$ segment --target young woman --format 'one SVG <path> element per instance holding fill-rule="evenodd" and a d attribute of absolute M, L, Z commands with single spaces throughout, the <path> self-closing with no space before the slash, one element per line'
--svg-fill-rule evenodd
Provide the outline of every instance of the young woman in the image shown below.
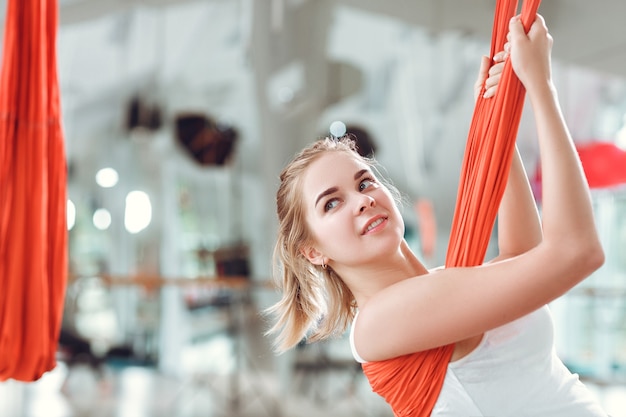
<path fill-rule="evenodd" d="M 411 251 L 403 237 L 404 226 L 392 189 L 380 181 L 370 160 L 359 157 L 349 139 L 322 139 L 304 150 L 283 170 L 277 197 L 279 235 L 275 250 L 277 273 L 283 293 L 280 301 L 270 309 L 278 318 L 270 333 L 278 333 L 277 350 L 288 350 L 306 337 L 313 342 L 343 332 L 351 322 L 351 342 L 355 358 L 365 365 L 407 357 L 421 351 L 452 344 L 454 349 L 431 416 L 506 416 L 597 417 L 606 415 L 575 375 L 571 374 L 554 354 L 552 321 L 546 304 L 559 297 L 601 266 L 605 258 L 596 232 L 587 184 L 577 154 L 562 116 L 551 74 L 551 37 L 540 15 L 526 34 L 518 18 L 512 18 L 506 50 L 497 57 L 500 62 L 489 70 L 489 60 L 484 60 L 477 85 L 486 85 L 488 96 L 495 93 L 504 58 L 511 59 L 514 71 L 525 87 L 535 114 L 543 176 L 543 212 L 540 220 L 519 155 L 515 155 L 499 212 L 498 257 L 478 267 L 427 270 Z M 396 405 L 387 398 L 397 415 L 412 415 L 419 406 L 409 404 Z M 413 380 L 395 380 L 392 374 L 385 383 L 401 385 Z M 419 403 L 419 398 L 401 401 Z M 411 392 L 411 385 L 401 388 Z"/>

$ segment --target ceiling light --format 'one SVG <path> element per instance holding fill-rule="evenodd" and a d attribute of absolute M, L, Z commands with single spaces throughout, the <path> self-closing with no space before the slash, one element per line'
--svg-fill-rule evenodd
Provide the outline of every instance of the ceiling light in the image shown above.
<path fill-rule="evenodd" d="M 98 185 L 104 188 L 110 188 L 114 186 L 118 183 L 119 177 L 117 171 L 112 168 L 108 167 L 99 170 L 96 175 L 96 181 Z"/>

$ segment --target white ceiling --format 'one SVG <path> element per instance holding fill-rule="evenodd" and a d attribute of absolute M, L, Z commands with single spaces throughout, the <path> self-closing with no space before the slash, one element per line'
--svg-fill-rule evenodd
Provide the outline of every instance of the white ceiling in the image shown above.
<path fill-rule="evenodd" d="M 72 112 L 70 124 L 83 120 L 106 121 L 116 112 L 118 120 L 129 97 L 139 90 L 145 95 L 166 95 L 171 107 L 182 95 L 188 106 L 189 97 L 181 87 L 184 83 L 188 90 L 204 89 L 204 94 L 224 101 L 238 80 L 235 64 L 245 68 L 262 48 L 265 61 L 275 61 L 278 68 L 299 53 L 297 45 L 309 45 L 305 52 L 313 62 L 323 50 L 315 47 L 315 40 L 301 39 L 314 34 L 319 42 L 342 42 L 341 38 L 331 38 L 332 24 L 320 25 L 320 17 L 308 19 L 297 14 L 327 13 L 332 7 L 348 6 L 352 10 L 388 17 L 400 25 L 423 28 L 434 33 L 452 31 L 478 38 L 489 40 L 495 0 L 261 0 L 60 0 L 59 61 L 65 108 Z M 544 0 L 540 8 L 555 38 L 554 57 L 560 61 L 626 79 L 626 25 L 622 22 L 626 12 L 626 2 L 622 0 Z M 388 45 L 378 44 L 364 44 L 364 50 L 375 60 L 377 51 L 390 49 Z M 309 32 L 300 30 L 302 23 L 310 20 L 318 24 Z M 263 22 L 261 9 L 270 9 L 270 22 Z M 4 15 L 6 0 L 0 0 L 1 10 Z M 265 44 L 258 41 L 259 34 L 267 38 Z M 281 32 L 280 40 L 274 39 L 274 32 Z M 290 24 L 290 18 L 299 24 Z M 94 115 L 93 108 L 100 111 Z"/>
<path fill-rule="evenodd" d="M 623 22 L 623 18 L 626 14 L 626 3 L 622 0 L 543 0 L 538 11 L 544 16 L 555 39 L 554 54 L 557 58 L 570 63 L 626 77 L 626 26 Z M 436 30 L 458 30 L 488 38 L 491 30 L 495 0 L 432 0 L 428 1 L 398 0 L 381 1 L 375 0 L 340 0 L 336 2 L 391 16 L 397 19 Z"/>
<path fill-rule="evenodd" d="M 626 77 L 626 25 L 622 22 L 626 12 L 626 2 L 619 0 L 544 0 L 540 7 L 540 13 L 548 20 L 551 31 L 558 40 L 555 45 L 555 56 L 565 61 Z M 315 0 L 321 3 L 331 3 L 339 5 L 345 5 L 391 17 L 410 24 L 429 28 L 436 31 L 457 30 L 489 38 L 493 16 L 495 0 L 385 0 Z M 72 24 L 125 13 L 137 7 L 169 7 L 199 2 L 196 0 L 61 0 L 60 16 L 62 25 Z M 244 4 L 254 1 L 276 9 L 307 2 L 307 0 L 209 0 L 204 3 L 223 3 L 236 2 Z"/>

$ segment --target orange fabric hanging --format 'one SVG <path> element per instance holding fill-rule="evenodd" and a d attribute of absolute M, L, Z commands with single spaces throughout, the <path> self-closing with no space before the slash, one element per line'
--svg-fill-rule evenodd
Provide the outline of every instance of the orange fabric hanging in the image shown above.
<path fill-rule="evenodd" d="M 8 0 L 6 14 L 2 66 L 0 77 L 0 382 L 9 378 L 24 381 L 35 381 L 44 373 L 54 368 L 65 291 L 67 264 L 66 193 L 66 165 L 61 123 L 60 98 L 56 65 L 56 34 L 58 22 L 57 0 Z"/>
<path fill-rule="evenodd" d="M 523 86 L 512 70 L 511 62 L 506 60 L 496 96 L 490 99 L 478 98 L 470 127 L 462 169 L 446 262 L 446 267 L 473 266 L 481 264 L 484 259 L 499 206 L 507 181 L 524 101 L 525 93 Z M 363 363 L 363 370 L 373 389 L 390 404 L 396 416 L 426 417 L 430 415 L 438 399 L 454 346 L 449 345 L 384 361 Z M 491 43 L 491 57 L 504 48 L 509 22 L 517 10 L 517 1 L 497 0 Z M 525 0 L 522 10 L 522 22 L 527 32 L 535 18 L 541 0 Z"/>
<path fill-rule="evenodd" d="M 477 101 L 469 133 L 462 169 L 446 262 L 446 267 L 459 266 L 474 266 L 483 263 L 501 199 L 506 185 L 525 96 L 525 89 L 513 71 L 510 60 L 506 60 L 496 96 L 490 99 L 480 97 Z M 497 1 L 496 14 L 491 49 L 491 57 L 503 49 L 510 19 L 517 9 L 517 1 Z M 541 0 L 525 0 L 520 18 L 527 32 L 535 18 Z"/>

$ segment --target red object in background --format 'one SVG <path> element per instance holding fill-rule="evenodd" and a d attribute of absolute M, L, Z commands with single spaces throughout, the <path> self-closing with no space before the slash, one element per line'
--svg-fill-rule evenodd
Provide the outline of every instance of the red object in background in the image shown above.
<path fill-rule="evenodd" d="M 589 187 L 593 189 L 608 188 L 626 184 L 626 151 L 621 149 L 612 143 L 599 141 L 595 142 L 576 143 L 576 146 Z M 541 185 L 542 177 L 540 164 L 539 164 L 532 180 L 533 190 L 537 200 L 541 201 Z"/>
<path fill-rule="evenodd" d="M 626 184 L 626 151 L 619 148 L 613 143 L 603 142 L 592 142 L 576 145 L 588 183 L 590 188 L 606 188 L 622 184 Z"/>
<path fill-rule="evenodd" d="M 0 381 L 10 379 L 25 381 L 37 381 L 45 372 L 54 368 L 67 278 L 66 173 L 65 151 L 61 125 L 60 96 L 56 65 L 56 35 L 58 23 L 58 0 L 8 0 L 6 14 L 2 66 L 0 74 Z"/>
<path fill-rule="evenodd" d="M 419 226 L 419 233 L 422 252 L 424 257 L 428 259 L 433 259 L 436 250 L 437 228 L 435 209 L 431 200 L 424 198 L 419 198 L 414 204 L 414 209 L 416 213 Z"/>

